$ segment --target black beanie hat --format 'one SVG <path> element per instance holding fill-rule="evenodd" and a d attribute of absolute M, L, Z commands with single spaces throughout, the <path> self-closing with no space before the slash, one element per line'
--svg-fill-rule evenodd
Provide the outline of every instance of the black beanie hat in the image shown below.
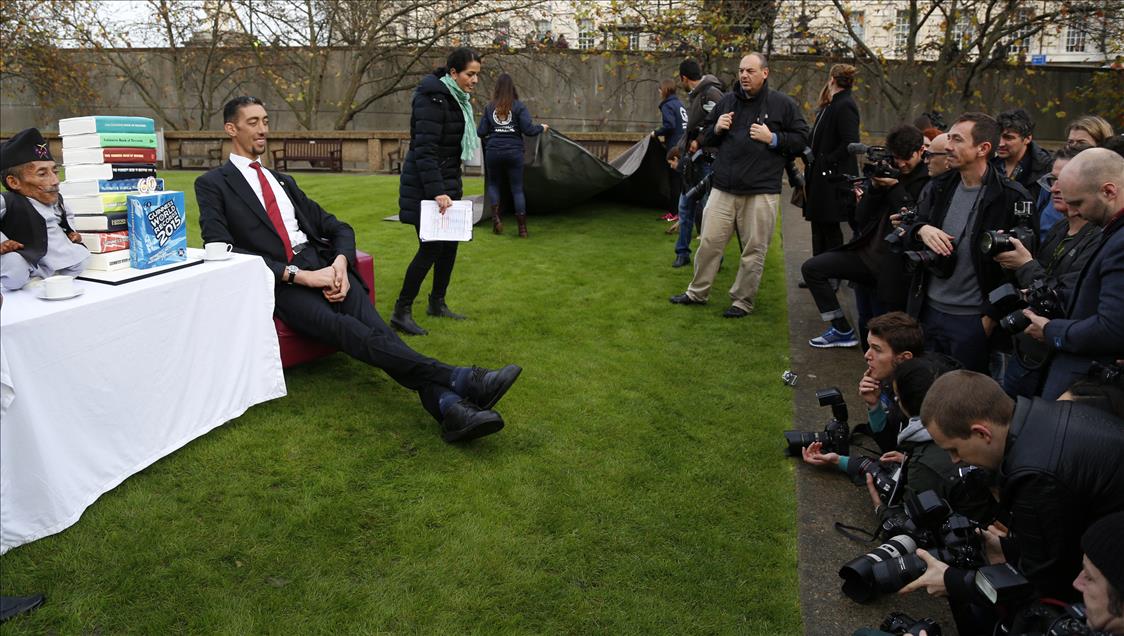
<path fill-rule="evenodd" d="M 5 170 L 12 167 L 35 161 L 53 161 L 48 142 L 44 139 L 39 130 L 35 128 L 28 128 L 16 134 L 7 141 L 0 145 L 0 170 Z"/>
<path fill-rule="evenodd" d="M 1081 542 L 1082 550 L 1088 558 L 1102 573 L 1118 594 L 1124 594 L 1124 512 L 1117 512 L 1101 518 L 1090 526 L 1083 535 Z"/>

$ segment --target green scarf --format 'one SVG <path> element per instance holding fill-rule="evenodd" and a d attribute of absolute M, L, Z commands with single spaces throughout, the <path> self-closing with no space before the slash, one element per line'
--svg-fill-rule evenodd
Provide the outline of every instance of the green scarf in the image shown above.
<path fill-rule="evenodd" d="M 472 159 L 480 145 L 479 138 L 476 131 L 474 116 L 469 94 L 460 88 L 456 81 L 447 74 L 441 77 L 441 82 L 448 88 L 460 107 L 465 120 L 464 132 L 461 140 L 462 148 L 461 160 L 466 161 Z"/>

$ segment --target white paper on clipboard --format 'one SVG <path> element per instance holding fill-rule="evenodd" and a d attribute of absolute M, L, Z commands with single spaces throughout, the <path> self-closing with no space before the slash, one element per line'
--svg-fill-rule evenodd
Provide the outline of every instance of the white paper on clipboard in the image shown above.
<path fill-rule="evenodd" d="M 422 200 L 420 210 L 420 226 L 419 237 L 421 241 L 472 241 L 473 219 L 473 205 L 471 200 L 456 200 L 442 215 L 435 200 Z"/>

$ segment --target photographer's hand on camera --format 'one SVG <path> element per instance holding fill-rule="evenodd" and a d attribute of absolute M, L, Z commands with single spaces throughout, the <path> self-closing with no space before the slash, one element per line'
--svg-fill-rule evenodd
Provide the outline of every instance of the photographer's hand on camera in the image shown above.
<path fill-rule="evenodd" d="M 905 586 L 897 593 L 906 594 L 924 588 L 931 596 L 947 596 L 947 591 L 944 579 L 945 573 L 949 568 L 948 564 L 938 560 L 923 549 L 918 549 L 915 554 L 926 563 L 926 570 L 921 576 Z"/>
<path fill-rule="evenodd" d="M 887 189 L 894 188 L 899 182 L 898 178 L 884 177 L 872 177 L 870 180 L 873 187 Z"/>
<path fill-rule="evenodd" d="M 1012 270 L 1017 270 L 1033 260 L 1033 257 L 1022 242 L 1016 238 L 1012 238 L 1010 243 L 1014 246 L 1013 250 L 1001 252 L 993 257 L 993 260 L 1005 269 Z"/>
<path fill-rule="evenodd" d="M 1023 333 L 1041 342 L 1045 342 L 1045 330 L 1046 326 L 1051 320 L 1039 315 L 1029 309 L 1024 309 L 1023 313 L 1030 321 L 1030 325 L 1025 329 Z"/>
<path fill-rule="evenodd" d="M 1005 528 L 993 524 L 984 529 L 979 530 L 986 560 L 989 564 L 994 565 L 1007 562 L 1007 560 L 1002 548 L 1001 538 L 1008 536 Z"/>
<path fill-rule="evenodd" d="M 953 241 L 955 237 L 932 225 L 924 224 L 916 232 L 917 237 L 932 251 L 941 256 L 950 256 L 953 252 Z"/>

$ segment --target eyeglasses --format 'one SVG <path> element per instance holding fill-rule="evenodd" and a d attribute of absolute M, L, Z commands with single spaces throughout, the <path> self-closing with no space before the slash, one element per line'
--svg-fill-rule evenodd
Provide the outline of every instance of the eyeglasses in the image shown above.
<path fill-rule="evenodd" d="M 1051 173 L 1046 173 L 1037 180 L 1037 184 L 1041 187 L 1046 190 L 1052 190 L 1053 187 L 1057 180 L 1057 177 Z"/>
<path fill-rule="evenodd" d="M 947 157 L 951 155 L 951 152 L 948 151 L 934 152 L 926 150 L 922 154 L 923 160 L 927 161 L 934 157 Z"/>

